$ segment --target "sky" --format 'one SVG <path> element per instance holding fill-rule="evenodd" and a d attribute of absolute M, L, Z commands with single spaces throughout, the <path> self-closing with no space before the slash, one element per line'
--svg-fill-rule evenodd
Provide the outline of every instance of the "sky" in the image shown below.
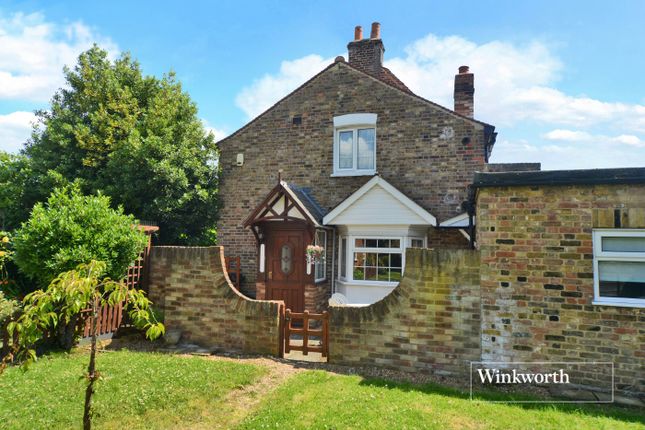
<path fill-rule="evenodd" d="M 645 166 L 645 1 L 598 1 L 383 1 L 278 2 L 274 1 L 217 2 L 137 1 L 22 1 L 0 0 L 0 150 L 17 152 L 29 137 L 35 109 L 46 109 L 55 90 L 64 85 L 62 66 L 74 64 L 79 53 L 97 43 L 115 57 L 128 50 L 140 63 L 144 73 L 159 76 L 173 70 L 199 108 L 199 116 L 219 140 L 237 129 L 332 62 L 338 54 L 347 57 L 346 44 L 353 39 L 354 26 L 361 24 L 368 35 L 371 22 L 380 21 L 386 65 L 417 94 L 451 108 L 454 77 L 459 65 L 468 65 L 475 76 L 475 118 L 495 125 L 499 135 L 490 162 L 541 162 L 543 169 L 560 169 Z"/>

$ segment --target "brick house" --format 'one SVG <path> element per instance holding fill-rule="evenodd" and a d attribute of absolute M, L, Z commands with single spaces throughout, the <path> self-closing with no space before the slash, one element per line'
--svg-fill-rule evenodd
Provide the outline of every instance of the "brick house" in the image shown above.
<path fill-rule="evenodd" d="M 397 286 L 405 266 L 405 249 L 410 247 L 467 248 L 472 245 L 473 219 L 462 206 L 475 172 L 489 170 L 488 162 L 496 137 L 494 126 L 474 119 L 474 77 L 466 65 L 459 68 L 454 87 L 454 109 L 449 109 L 416 95 L 388 69 L 383 66 L 384 44 L 380 37 L 380 24 L 373 23 L 370 38 L 363 39 L 361 27 L 356 27 L 354 40 L 348 44 L 348 61 L 341 57 L 259 116 L 220 142 L 221 190 L 222 207 L 218 230 L 221 243 L 229 256 L 241 256 L 243 294 L 260 299 L 282 299 L 293 310 L 315 310 L 324 307 L 331 294 L 337 292 L 346 296 L 349 303 L 368 304 L 381 299 Z M 305 257 L 307 245 L 324 247 L 325 257 L 310 265 Z M 539 169 L 539 164 L 527 164 L 515 168 Z"/>

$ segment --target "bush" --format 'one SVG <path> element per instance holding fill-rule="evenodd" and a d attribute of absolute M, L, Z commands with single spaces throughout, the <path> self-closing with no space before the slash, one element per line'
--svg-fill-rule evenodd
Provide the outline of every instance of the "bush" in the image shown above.
<path fill-rule="evenodd" d="M 35 205 L 29 219 L 15 232 L 14 243 L 14 260 L 20 271 L 37 283 L 40 288 L 44 288 L 59 274 L 73 269 L 80 264 L 95 260 L 104 262 L 106 266 L 105 275 L 115 280 L 120 280 L 145 246 L 147 241 L 144 233 L 136 227 L 136 221 L 133 216 L 123 214 L 122 208 L 115 210 L 110 207 L 110 198 L 102 195 L 86 196 L 81 193 L 78 184 L 55 189 L 45 204 L 39 203 Z"/>

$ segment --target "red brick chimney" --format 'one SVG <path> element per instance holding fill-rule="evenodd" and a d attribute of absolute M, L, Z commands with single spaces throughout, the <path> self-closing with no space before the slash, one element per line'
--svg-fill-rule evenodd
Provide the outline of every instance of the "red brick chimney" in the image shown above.
<path fill-rule="evenodd" d="M 474 75 L 469 72 L 469 66 L 460 66 L 458 70 L 460 72 L 455 76 L 454 91 L 454 111 L 469 118 L 474 118 Z"/>
<path fill-rule="evenodd" d="M 348 44 L 348 60 L 349 64 L 368 73 L 378 75 L 381 71 L 383 67 L 383 56 L 385 50 L 380 35 L 380 23 L 374 22 L 371 28 L 371 34 L 369 39 L 362 39 L 362 29 L 359 25 L 355 29 L 355 36 L 353 41 Z"/>

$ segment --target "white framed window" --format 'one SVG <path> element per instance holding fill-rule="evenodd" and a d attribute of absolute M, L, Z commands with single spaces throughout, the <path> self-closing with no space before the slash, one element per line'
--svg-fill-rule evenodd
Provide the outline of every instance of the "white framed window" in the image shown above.
<path fill-rule="evenodd" d="M 403 251 L 401 238 L 355 238 L 353 249 L 353 269 L 352 276 L 354 281 L 400 282 L 403 269 Z"/>
<path fill-rule="evenodd" d="M 317 246 L 323 247 L 324 251 L 323 258 L 321 261 L 317 261 L 314 265 L 315 282 L 320 282 L 326 280 L 326 261 L 327 251 L 326 247 L 327 239 L 327 232 L 324 230 L 316 230 L 314 244 Z"/>
<path fill-rule="evenodd" d="M 593 304 L 635 307 L 645 307 L 645 230 L 617 229 L 593 229 L 593 242 L 594 298 Z"/>
<path fill-rule="evenodd" d="M 334 117 L 334 164 L 332 176 L 348 176 L 373 175 L 376 171 L 376 126 L 377 114 L 360 113 L 362 114 L 351 114 Z"/>
<path fill-rule="evenodd" d="M 344 236 L 341 240 L 341 245 L 339 255 L 340 260 L 339 265 L 339 277 L 344 280 L 348 279 L 347 278 L 347 254 L 348 238 Z"/>

